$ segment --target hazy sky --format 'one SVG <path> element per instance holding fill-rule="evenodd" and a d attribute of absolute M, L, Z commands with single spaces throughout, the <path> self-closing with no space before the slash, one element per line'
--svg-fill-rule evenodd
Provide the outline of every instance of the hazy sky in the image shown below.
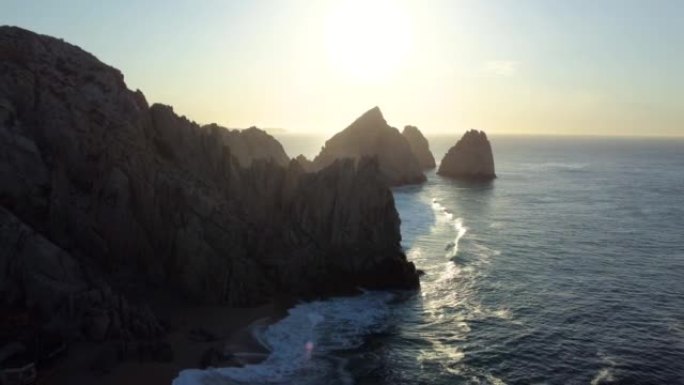
<path fill-rule="evenodd" d="M 14 25 L 66 39 L 123 71 L 129 88 L 140 88 L 150 101 L 174 105 L 175 111 L 201 123 L 217 122 L 230 127 L 281 127 L 291 131 L 337 132 L 370 107 L 379 105 L 389 123 L 398 127 L 412 123 L 427 132 L 459 132 L 473 127 L 496 133 L 684 135 L 684 1 L 611 0 L 409 1 L 370 0 L 362 1 L 223 1 L 121 0 L 115 1 L 69 0 L 52 1 L 0 0 L 0 24 Z"/>

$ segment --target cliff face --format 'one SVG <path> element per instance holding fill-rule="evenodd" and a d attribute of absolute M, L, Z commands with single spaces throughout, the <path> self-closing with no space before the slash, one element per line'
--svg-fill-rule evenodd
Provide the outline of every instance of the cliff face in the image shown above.
<path fill-rule="evenodd" d="M 175 114 L 170 106 L 148 105 L 142 93 L 128 90 L 119 71 L 98 61 L 95 57 L 63 41 L 11 27 L 0 27 L 0 225 L 14 229 L 12 234 L 31 234 L 40 251 L 26 242 L 26 235 L 0 237 L 0 305 L 39 307 L 46 312 L 64 308 L 66 299 L 94 290 L 106 309 L 118 296 L 112 293 L 132 285 L 167 288 L 184 293 L 197 301 L 243 305 L 257 304 L 281 293 L 305 297 L 350 292 L 359 287 L 414 288 L 418 285 L 415 269 L 400 249 L 399 220 L 390 191 L 381 179 L 377 163 L 371 160 L 334 162 L 316 173 L 305 173 L 296 162 L 285 163 L 284 152 L 276 140 L 255 128 L 237 133 L 215 125 L 200 126 Z M 32 280 L 6 281 L 5 277 L 24 274 L 42 277 Z M 154 330 L 154 322 L 141 311 L 143 322 L 149 330 Z M 56 263 L 64 269 L 52 269 Z"/>
<path fill-rule="evenodd" d="M 423 169 L 431 169 L 436 166 L 434 157 L 429 148 L 429 144 L 427 140 L 418 129 L 418 127 L 407 125 L 402 132 L 402 134 L 409 144 L 412 152 Z"/>
<path fill-rule="evenodd" d="M 108 338 L 153 338 L 163 334 L 164 329 L 150 309 L 143 305 L 134 305 L 125 297 L 113 290 L 99 270 L 87 261 L 82 261 L 47 239 L 4 208 L 0 206 L 0 310 L 5 311 L 5 307 L 27 309 L 45 319 L 45 327 L 52 330 L 58 330 L 66 336 L 79 336 L 98 341 Z"/>
<path fill-rule="evenodd" d="M 329 165 L 337 159 L 349 158 L 356 159 L 363 157 L 377 157 L 380 169 L 390 185 L 398 185 L 422 183 L 426 180 L 418 161 L 412 152 L 409 144 L 396 128 L 390 127 L 385 120 L 379 108 L 375 107 L 365 113 L 345 129 L 326 141 L 325 145 L 313 162 L 315 170 Z"/>
<path fill-rule="evenodd" d="M 437 173 L 440 175 L 459 179 L 476 180 L 490 180 L 496 178 L 493 155 L 490 143 L 486 135 L 483 131 L 471 130 L 466 132 L 460 140 L 452 147 L 449 150 L 442 160 Z"/>

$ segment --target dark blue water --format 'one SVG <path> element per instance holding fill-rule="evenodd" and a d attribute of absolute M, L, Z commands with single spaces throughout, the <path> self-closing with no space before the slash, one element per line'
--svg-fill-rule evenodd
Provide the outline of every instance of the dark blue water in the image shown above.
<path fill-rule="evenodd" d="M 402 220 L 403 243 L 408 255 L 425 274 L 420 294 L 375 293 L 298 305 L 285 320 L 268 328 L 261 337 L 274 353 L 264 364 L 219 372 L 226 378 L 243 383 L 386 384 L 684 384 L 684 140 L 493 137 L 498 179 L 489 184 L 470 184 L 444 179 L 431 172 L 425 185 L 395 189 L 394 195 Z M 457 138 L 428 138 L 438 159 Z"/>
<path fill-rule="evenodd" d="M 431 176 L 426 186 L 396 190 L 395 196 L 404 220 L 403 235 L 419 266 L 427 270 L 421 297 L 398 312 L 411 315 L 410 323 L 398 327 L 381 350 L 389 362 L 401 362 L 407 371 L 387 367 L 384 383 L 495 383 L 518 384 L 541 383 L 565 384 L 612 383 L 684 383 L 684 142 L 595 139 L 575 140 L 503 138 L 494 142 L 499 178 L 490 185 L 469 185 Z M 445 237 L 415 214 L 429 211 L 433 199 L 467 230 L 458 243 L 458 253 L 448 261 L 443 260 Z"/>

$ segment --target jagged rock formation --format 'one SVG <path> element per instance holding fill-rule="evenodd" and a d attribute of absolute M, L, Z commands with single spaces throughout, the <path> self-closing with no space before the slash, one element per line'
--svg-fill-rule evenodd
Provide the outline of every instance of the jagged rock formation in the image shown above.
<path fill-rule="evenodd" d="M 417 273 L 400 248 L 399 220 L 390 190 L 384 185 L 375 160 L 337 161 L 315 173 L 307 173 L 294 161 L 282 166 L 281 146 L 272 138 L 253 128 L 237 134 L 215 125 L 200 126 L 174 113 L 171 107 L 156 104 L 149 107 L 142 93 L 128 90 L 119 71 L 98 61 L 95 57 L 66 42 L 13 27 L 0 27 L 0 258 L 0 305 L 23 306 L 73 318 L 72 298 L 97 297 L 82 317 L 93 317 L 91 332 L 96 337 L 122 333 L 157 333 L 153 318 L 144 310 L 130 310 L 119 294 L 136 284 L 135 294 L 142 298 L 145 287 L 167 288 L 197 301 L 243 305 L 262 303 L 278 293 L 304 297 L 353 292 L 357 287 L 380 288 L 414 288 L 418 286 Z M 249 143 L 242 150 L 231 143 Z"/>
<path fill-rule="evenodd" d="M 32 229 L 3 207 L 0 207 L 0 291 L 1 297 L 0 306 L 22 303 L 39 314 L 50 315 L 47 326 L 52 329 L 59 329 L 67 335 L 77 335 L 81 331 L 90 339 L 143 337 L 148 338 L 160 335 L 164 330 L 148 307 L 133 306 L 122 296 L 113 292 L 110 286 L 94 271 Z"/>
<path fill-rule="evenodd" d="M 487 181 L 496 178 L 493 155 L 490 143 L 486 135 L 483 131 L 469 130 L 463 136 L 447 153 L 442 160 L 437 173 L 440 175 L 459 179 Z"/>
<path fill-rule="evenodd" d="M 402 132 L 402 134 L 409 144 L 412 152 L 423 169 L 430 169 L 435 168 L 436 165 L 434 157 L 429 148 L 429 143 L 416 126 L 407 125 Z"/>
<path fill-rule="evenodd" d="M 302 167 L 302 169 L 308 172 L 314 171 L 315 168 L 313 162 L 307 158 L 303 154 L 299 154 L 294 160 L 295 161 Z"/>
<path fill-rule="evenodd" d="M 377 157 L 382 174 L 386 177 L 388 183 L 392 185 L 399 185 L 420 183 L 426 180 L 419 163 L 406 140 L 397 129 L 388 125 L 378 107 L 374 107 L 355 120 L 351 125 L 328 140 L 317 157 L 313 161 L 315 170 L 325 167 L 338 159 L 348 158 L 357 159 L 367 156 Z"/>
<path fill-rule="evenodd" d="M 264 131 L 254 127 L 243 130 L 220 130 L 224 143 L 230 148 L 232 156 L 236 158 L 240 165 L 244 167 L 249 166 L 255 159 L 269 159 L 282 166 L 286 166 L 290 161 L 290 159 L 279 142 L 273 137 Z"/>

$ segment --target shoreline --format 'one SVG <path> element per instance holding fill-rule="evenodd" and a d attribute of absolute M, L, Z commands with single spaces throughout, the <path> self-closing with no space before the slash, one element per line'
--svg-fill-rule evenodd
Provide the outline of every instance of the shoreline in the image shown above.
<path fill-rule="evenodd" d="M 267 304 L 250 308 L 231 308 L 219 306 L 162 306 L 159 312 L 169 324 L 169 331 L 160 341 L 172 353 L 163 360 L 139 356 L 133 348 L 122 356 L 121 351 L 121 342 L 114 341 L 92 342 L 76 342 L 69 346 L 67 353 L 56 361 L 51 367 L 41 371 L 37 385 L 67 385 L 96 383 L 100 385 L 118 385 L 122 384 L 137 385 L 170 385 L 182 370 L 191 369 L 205 369 L 209 367 L 226 367 L 256 364 L 266 359 L 271 351 L 253 336 L 256 328 L 265 328 L 284 318 L 293 303 L 285 301 L 273 301 Z"/>

